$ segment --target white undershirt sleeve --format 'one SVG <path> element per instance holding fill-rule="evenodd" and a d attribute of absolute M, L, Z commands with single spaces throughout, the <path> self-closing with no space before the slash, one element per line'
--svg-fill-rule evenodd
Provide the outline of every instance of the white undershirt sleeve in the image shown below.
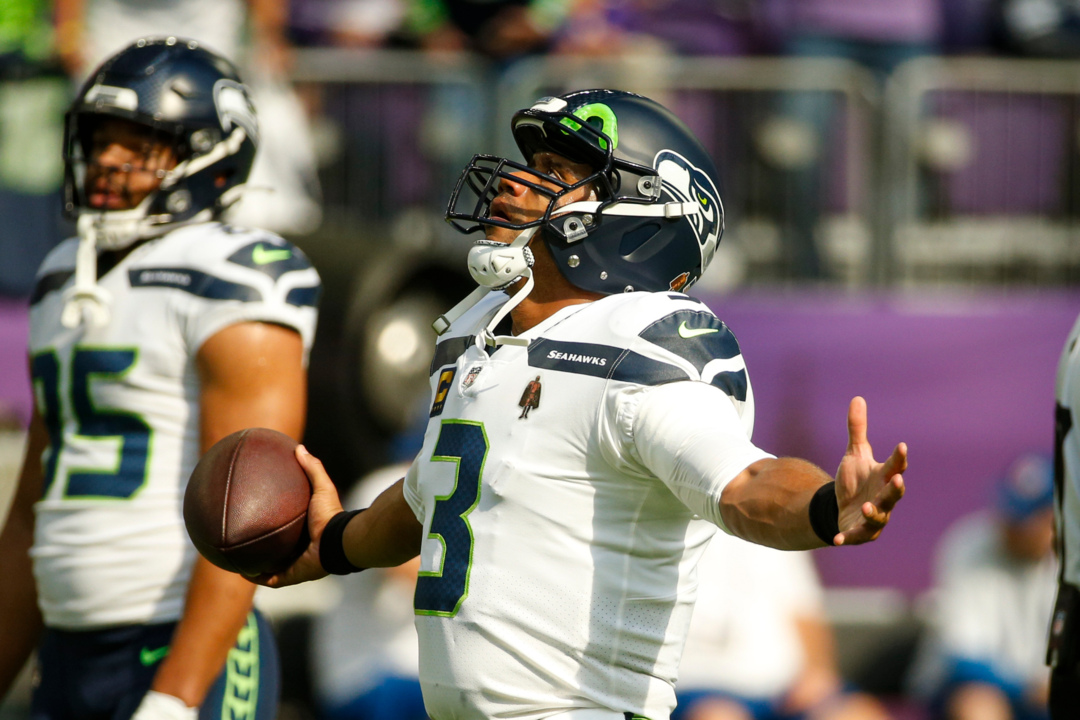
<path fill-rule="evenodd" d="M 642 465 L 664 482 L 683 503 L 696 514 L 712 522 L 730 534 L 720 515 L 720 496 L 725 486 L 751 463 L 774 456 L 758 448 L 752 443 L 731 399 L 718 388 L 701 382 L 687 381 L 661 385 L 638 394 L 631 427 L 633 444 Z"/>

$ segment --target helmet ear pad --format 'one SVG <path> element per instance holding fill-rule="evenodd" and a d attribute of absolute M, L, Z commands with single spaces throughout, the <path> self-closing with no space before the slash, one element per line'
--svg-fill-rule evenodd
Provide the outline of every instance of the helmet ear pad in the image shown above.
<path fill-rule="evenodd" d="M 591 291 L 606 294 L 626 292 L 628 287 L 635 291 L 658 291 L 686 289 L 687 283 L 678 284 L 679 277 L 665 278 L 663 286 L 656 280 L 656 268 L 650 260 L 663 253 L 666 263 L 685 268 L 697 267 L 691 276 L 695 278 L 701 273 L 701 251 L 679 238 L 681 219 L 647 218 L 607 215 L 602 213 L 597 215 L 587 237 L 571 244 L 558 229 L 562 222 L 549 223 L 542 228 L 542 237 L 562 274 L 573 285 Z M 617 268 L 609 267 L 613 258 L 621 260 Z M 596 232 L 602 226 L 606 232 Z"/>

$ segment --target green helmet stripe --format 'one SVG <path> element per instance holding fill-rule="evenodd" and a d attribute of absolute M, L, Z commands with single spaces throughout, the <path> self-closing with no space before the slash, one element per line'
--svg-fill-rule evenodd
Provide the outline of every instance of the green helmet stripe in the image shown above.
<path fill-rule="evenodd" d="M 608 105 L 601 103 L 590 103 L 576 109 L 571 113 L 610 138 L 614 149 L 618 147 L 618 126 L 615 114 Z M 576 131 L 582 126 L 569 118 L 564 118 L 560 123 Z M 606 143 L 603 139 L 599 139 L 600 149 L 607 150 Z M 599 120 L 599 126 L 593 121 Z"/>

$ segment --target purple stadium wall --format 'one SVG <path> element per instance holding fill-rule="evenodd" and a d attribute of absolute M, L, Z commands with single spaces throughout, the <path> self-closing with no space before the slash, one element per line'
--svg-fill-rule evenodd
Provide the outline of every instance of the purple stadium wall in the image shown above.
<path fill-rule="evenodd" d="M 869 437 L 880 459 L 901 439 L 910 445 L 911 468 L 907 474 L 908 494 L 880 542 L 864 547 L 819 551 L 816 558 L 826 584 L 834 586 L 888 586 L 913 596 L 928 586 L 934 544 L 950 521 L 988 502 L 992 481 L 1017 454 L 1031 450 L 1052 451 L 1054 375 L 1061 346 L 1080 308 L 1080 293 L 1057 292 L 993 294 L 850 295 L 800 292 L 784 293 L 744 292 L 736 295 L 703 297 L 739 338 L 749 369 L 757 404 L 755 442 L 774 453 L 807 457 L 833 472 L 846 444 L 846 407 L 852 395 L 863 394 L 869 405 Z M 29 419 L 31 403 L 25 364 L 26 318 L 23 303 L 0 303 L 0 411 L 12 411 L 25 423 Z"/>
<path fill-rule="evenodd" d="M 0 423 L 12 417 L 24 425 L 29 424 L 32 408 L 31 393 L 28 382 L 27 358 L 26 354 L 28 327 L 26 301 L 0 300 Z"/>
<path fill-rule="evenodd" d="M 1029 450 L 1052 452 L 1054 379 L 1061 347 L 1080 309 L 1080 294 L 1059 292 L 953 295 L 930 292 L 900 296 L 818 294 L 803 292 L 785 294 L 741 293 L 735 296 L 709 296 L 703 298 L 740 340 L 756 398 L 755 443 L 777 454 L 807 457 L 833 473 L 846 445 L 846 408 L 851 397 L 862 394 L 868 401 L 870 443 L 881 460 L 899 440 L 909 443 L 908 493 L 880 541 L 865 547 L 818 551 L 815 556 L 825 583 L 834 586 L 890 586 L 912 597 L 929 585 L 934 545 L 942 532 L 954 519 L 991 501 L 992 482 L 1016 455 Z"/>

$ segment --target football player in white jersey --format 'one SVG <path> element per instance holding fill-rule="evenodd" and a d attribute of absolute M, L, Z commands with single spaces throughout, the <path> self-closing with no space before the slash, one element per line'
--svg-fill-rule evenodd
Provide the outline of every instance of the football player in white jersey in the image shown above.
<path fill-rule="evenodd" d="M 1058 367 L 1056 383 L 1055 502 L 1056 548 L 1059 565 L 1058 592 L 1050 629 L 1047 663 L 1051 668 L 1050 693 L 1050 712 L 1053 720 L 1067 720 L 1080 717 L 1080 432 L 1077 427 L 1077 415 L 1080 411 L 1080 321 L 1078 317 L 1067 339 Z"/>
<path fill-rule="evenodd" d="M 229 227 L 218 219 L 243 190 L 259 139 L 254 109 L 231 63 L 188 40 L 165 38 L 140 40 L 106 61 L 83 87 L 67 116 L 65 145 L 67 210 L 77 221 L 78 235 L 50 252 L 40 270 L 30 309 L 29 359 L 36 404 L 16 498 L 0 540 L 0 638 L 0 697 L 37 644 L 39 672 L 30 714 L 36 720 L 238 718 L 269 720 L 276 716 L 278 659 L 266 620 L 252 610 L 254 584 L 199 559 L 187 536 L 180 511 L 186 482 L 201 453 L 223 436 L 249 426 L 266 426 L 300 438 L 306 403 L 306 359 L 313 337 L 321 279 L 300 251 L 273 233 Z"/>
<path fill-rule="evenodd" d="M 713 162 L 685 125 L 658 103 L 629 93 L 596 89 L 545 99 L 515 114 L 511 128 L 527 163 L 477 155 L 462 174 L 446 214 L 463 231 L 483 230 L 486 236 L 470 251 L 469 269 L 481 287 L 434 324 L 441 335 L 431 367 L 432 406 L 423 448 L 402 482 L 385 491 L 365 512 L 345 514 L 318 460 L 297 450 L 315 488 L 309 515 L 313 541 L 305 555 L 280 576 L 260 579 L 271 587 L 361 568 L 398 564 L 419 554 L 421 563 L 414 606 L 420 646 L 420 679 L 428 712 L 434 720 L 494 718 L 582 720 L 667 719 L 673 706 L 677 668 L 696 592 L 696 562 L 716 527 L 753 542 L 789 549 L 863 543 L 877 538 L 902 494 L 907 449 L 900 444 L 884 463 L 875 462 L 867 440 L 865 402 L 856 397 L 848 414 L 850 442 L 834 480 L 806 460 L 775 457 L 752 445 L 753 394 L 740 349 L 730 330 L 703 304 L 683 294 L 711 260 L 724 225 Z"/>

